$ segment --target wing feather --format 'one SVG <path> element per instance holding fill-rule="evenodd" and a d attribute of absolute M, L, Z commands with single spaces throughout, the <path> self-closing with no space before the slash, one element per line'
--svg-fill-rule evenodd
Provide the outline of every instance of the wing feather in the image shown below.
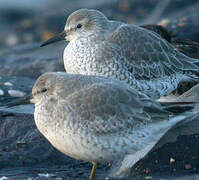
<path fill-rule="evenodd" d="M 76 121 L 82 120 L 80 124 L 87 130 L 87 122 L 91 128 L 89 128 L 89 133 L 99 134 L 111 134 L 118 133 L 118 130 L 125 132 L 127 129 L 132 132 L 143 126 L 143 124 L 149 124 L 155 121 L 163 121 L 169 117 L 169 113 L 163 110 L 160 105 L 156 102 L 151 100 L 145 96 L 132 89 L 125 88 L 118 85 L 118 86 L 112 83 L 106 83 L 102 84 L 96 83 L 71 95 L 66 98 L 66 101 L 63 102 L 62 106 L 69 106 L 71 110 L 70 113 L 74 114 L 73 120 Z"/>
<path fill-rule="evenodd" d="M 105 40 L 107 43 L 111 43 L 118 46 L 118 51 L 121 51 L 122 56 L 126 59 L 128 66 L 129 71 L 131 71 L 137 79 L 141 79 L 146 80 L 144 79 L 160 78 L 166 75 L 170 76 L 171 75 L 179 72 L 182 73 L 185 71 L 190 70 L 197 71 L 199 68 L 195 63 L 197 60 L 186 56 L 178 51 L 167 41 L 163 39 L 156 33 L 137 26 L 124 24 L 120 26 Z"/>

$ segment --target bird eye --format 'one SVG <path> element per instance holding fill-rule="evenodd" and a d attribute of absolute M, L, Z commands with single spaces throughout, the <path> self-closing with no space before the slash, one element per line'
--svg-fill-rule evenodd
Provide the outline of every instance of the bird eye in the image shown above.
<path fill-rule="evenodd" d="M 76 26 L 78 29 L 82 27 L 82 26 L 83 25 L 79 24 Z"/>
<path fill-rule="evenodd" d="M 43 93 L 47 91 L 47 89 L 45 88 L 41 90 L 41 93 Z"/>

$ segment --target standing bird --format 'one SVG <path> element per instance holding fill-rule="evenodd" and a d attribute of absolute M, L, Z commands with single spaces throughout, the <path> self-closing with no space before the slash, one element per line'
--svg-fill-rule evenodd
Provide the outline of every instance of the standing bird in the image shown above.
<path fill-rule="evenodd" d="M 198 60 L 187 56 L 180 52 L 167 41 L 158 34 L 150 30 L 134 25 L 126 24 L 122 22 L 114 21 L 109 20 L 106 16 L 99 11 L 90 9 L 81 9 L 72 13 L 68 18 L 63 33 L 48 40 L 41 45 L 42 46 L 61 40 L 66 40 L 70 43 L 65 48 L 63 56 L 65 69 L 68 73 L 100 76 L 111 77 L 123 81 L 152 98 L 157 99 L 168 94 L 177 88 L 178 84 L 183 81 L 196 81 L 199 79 L 196 75 L 199 69 L 199 66 L 195 64 Z"/>
<path fill-rule="evenodd" d="M 188 116 L 190 121 L 193 116 L 194 112 L 185 112 L 179 115 L 167 111 L 166 107 L 161 106 L 159 103 L 150 99 L 145 95 L 132 88 L 126 83 L 110 78 L 63 73 L 45 73 L 38 78 L 32 90 L 32 95 L 31 102 L 35 104 L 34 120 L 38 129 L 48 140 L 54 147 L 63 153 L 73 158 L 93 163 L 93 167 L 91 172 L 90 179 L 94 177 L 96 168 L 98 163 L 112 162 L 114 168 L 114 162 L 121 159 L 122 165 L 114 175 L 117 176 L 125 176 L 128 171 L 134 164 L 145 156 L 155 145 L 165 133 L 178 123 L 184 122 Z"/>

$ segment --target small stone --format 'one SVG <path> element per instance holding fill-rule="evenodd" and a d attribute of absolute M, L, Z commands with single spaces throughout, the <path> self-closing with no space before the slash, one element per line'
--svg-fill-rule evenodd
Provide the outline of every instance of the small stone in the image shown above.
<path fill-rule="evenodd" d="M 175 159 L 171 158 L 170 159 L 170 163 L 174 163 L 175 161 Z"/>
<path fill-rule="evenodd" d="M 145 179 L 153 179 L 152 176 L 146 176 Z"/>
<path fill-rule="evenodd" d="M 0 180 L 5 180 L 9 179 L 5 176 L 1 177 L 0 176 Z"/>
<path fill-rule="evenodd" d="M 5 82 L 4 85 L 7 86 L 13 86 L 13 84 L 9 82 Z"/>
<path fill-rule="evenodd" d="M 50 174 L 46 173 L 47 174 L 39 173 L 38 176 L 41 177 L 47 177 L 45 178 L 56 176 L 54 174 Z"/>
<path fill-rule="evenodd" d="M 194 156 L 192 156 L 193 161 L 195 159 L 197 158 Z"/>
<path fill-rule="evenodd" d="M 21 141 L 17 141 L 16 144 L 17 148 L 21 148 L 25 147 L 26 143 L 26 142 Z"/>
<path fill-rule="evenodd" d="M 6 44 L 9 46 L 13 46 L 17 44 L 18 43 L 18 39 L 16 35 L 12 34 L 11 34 L 7 36 Z"/>
<path fill-rule="evenodd" d="M 190 168 L 192 167 L 191 164 L 186 164 L 185 167 L 186 170 L 192 169 Z"/>
<path fill-rule="evenodd" d="M 4 95 L 4 92 L 1 88 L 0 91 L 0 95 Z"/>
<path fill-rule="evenodd" d="M 24 97 L 26 94 L 27 93 L 17 90 L 8 90 L 9 95 L 13 97 Z"/>
<path fill-rule="evenodd" d="M 170 20 L 168 19 L 163 19 L 159 24 L 159 25 L 166 26 L 169 24 Z"/>
<path fill-rule="evenodd" d="M 150 170 L 148 169 L 150 168 L 146 168 L 145 171 L 146 174 L 148 174 Z"/>

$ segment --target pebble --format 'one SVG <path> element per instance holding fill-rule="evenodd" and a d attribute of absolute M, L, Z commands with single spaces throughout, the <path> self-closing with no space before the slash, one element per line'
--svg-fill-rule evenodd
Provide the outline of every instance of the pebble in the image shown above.
<path fill-rule="evenodd" d="M 9 82 L 5 82 L 4 85 L 7 86 L 13 86 L 13 84 Z"/>
<path fill-rule="evenodd" d="M 0 91 L 0 95 L 4 95 L 4 92 L 1 88 Z"/>
<path fill-rule="evenodd" d="M 5 176 L 1 177 L 0 176 L 0 180 L 5 180 L 9 179 Z"/>
<path fill-rule="evenodd" d="M 175 159 L 171 158 L 170 159 L 170 163 L 174 163 L 175 161 Z"/>
<path fill-rule="evenodd" d="M 9 95 L 13 97 L 24 97 L 26 94 L 27 93 L 17 90 L 8 90 Z"/>
<path fill-rule="evenodd" d="M 45 178 L 56 176 L 54 174 L 50 174 L 46 173 L 47 174 L 39 173 L 38 176 L 41 177 L 47 177 Z"/>
<path fill-rule="evenodd" d="M 186 164 L 185 167 L 186 171 L 187 170 L 191 169 L 191 164 Z"/>

